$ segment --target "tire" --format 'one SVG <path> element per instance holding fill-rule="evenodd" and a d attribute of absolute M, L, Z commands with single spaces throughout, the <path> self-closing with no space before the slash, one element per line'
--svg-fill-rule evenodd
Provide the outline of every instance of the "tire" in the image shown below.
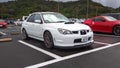
<path fill-rule="evenodd" d="M 22 32 L 22 39 L 25 40 L 29 39 L 28 35 L 25 29 L 23 29 Z"/>
<path fill-rule="evenodd" d="M 48 31 L 44 33 L 44 42 L 46 47 L 50 49 L 52 49 L 54 45 L 53 40 L 53 38 L 50 32 L 48 32 Z"/>
<path fill-rule="evenodd" d="M 117 36 L 120 36 L 120 26 L 115 26 L 113 29 L 113 34 Z"/>

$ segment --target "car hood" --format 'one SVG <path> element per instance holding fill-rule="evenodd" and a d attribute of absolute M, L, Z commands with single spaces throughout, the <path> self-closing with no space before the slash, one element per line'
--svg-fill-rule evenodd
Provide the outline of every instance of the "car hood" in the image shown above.
<path fill-rule="evenodd" d="M 48 26 L 46 27 L 55 28 L 60 28 L 74 31 L 75 30 L 90 29 L 90 27 L 84 24 L 81 24 L 77 23 L 71 24 L 59 23 L 50 23 L 46 24 Z"/>

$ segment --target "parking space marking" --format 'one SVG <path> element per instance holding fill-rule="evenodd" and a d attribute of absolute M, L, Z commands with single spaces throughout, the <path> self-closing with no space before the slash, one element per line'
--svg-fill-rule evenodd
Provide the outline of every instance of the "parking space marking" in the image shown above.
<path fill-rule="evenodd" d="M 24 68 L 36 68 L 45 66 L 51 64 L 62 61 L 73 58 L 84 55 L 98 51 L 112 47 L 119 45 L 120 45 L 120 42 L 106 46 L 101 47 L 90 50 L 78 53 L 72 55 L 66 56 L 65 57 L 52 60 L 45 62 L 34 65 L 28 66 Z"/>
<path fill-rule="evenodd" d="M 106 36 L 111 37 L 118 37 L 119 39 L 120 36 L 110 35 L 102 34 L 98 34 L 94 33 L 94 35 Z"/>
<path fill-rule="evenodd" d="M 57 55 L 47 51 L 40 48 L 28 43 L 21 40 L 17 41 L 23 44 L 32 48 L 45 54 L 57 59 L 60 58 L 61 58 L 61 57 Z"/>
<path fill-rule="evenodd" d="M 111 45 L 112 44 L 106 43 L 105 43 L 94 41 L 94 43 L 101 44 L 107 45 Z"/>

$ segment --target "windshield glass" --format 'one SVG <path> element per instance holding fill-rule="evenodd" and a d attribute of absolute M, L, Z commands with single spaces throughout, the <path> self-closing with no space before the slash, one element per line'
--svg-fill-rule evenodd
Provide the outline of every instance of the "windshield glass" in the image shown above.
<path fill-rule="evenodd" d="M 118 20 L 110 16 L 105 16 L 106 19 L 110 21 L 113 21 Z"/>
<path fill-rule="evenodd" d="M 69 19 L 62 15 L 63 14 L 57 13 L 43 13 L 43 18 L 45 23 L 59 23 L 70 22 Z"/>

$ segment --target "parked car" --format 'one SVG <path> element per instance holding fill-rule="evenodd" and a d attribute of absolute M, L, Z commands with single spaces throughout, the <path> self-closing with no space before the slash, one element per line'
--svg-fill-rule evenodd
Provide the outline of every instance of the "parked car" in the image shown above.
<path fill-rule="evenodd" d="M 120 13 L 107 13 L 103 14 L 100 15 L 104 16 L 111 16 L 117 19 L 118 20 L 120 20 Z"/>
<path fill-rule="evenodd" d="M 116 35 L 120 35 L 120 20 L 118 20 L 110 16 L 99 16 L 91 18 L 90 18 L 86 20 L 85 20 L 84 24 L 89 25 L 93 31 L 101 32 L 112 33 Z"/>
<path fill-rule="evenodd" d="M 26 20 L 28 16 L 23 16 L 22 19 L 22 21 Z"/>
<path fill-rule="evenodd" d="M 44 41 L 46 47 L 49 48 L 53 48 L 54 46 L 61 47 L 68 47 L 72 48 L 71 47 L 75 48 L 87 46 L 91 46 L 93 43 L 94 42 L 93 37 L 93 33 L 90 28 L 89 26 L 82 24 L 81 24 L 70 22 L 70 20 L 61 14 L 60 13 L 52 12 L 36 12 L 31 14 L 30 14 L 27 19 L 23 21 L 22 28 L 21 27 L 22 37 L 24 39 L 28 39 L 29 37 L 34 38 L 39 40 Z"/>
<path fill-rule="evenodd" d="M 15 25 L 22 25 L 22 23 L 23 21 L 19 19 L 16 19 L 18 20 L 14 21 Z"/>
<path fill-rule="evenodd" d="M 6 28 L 7 26 L 7 22 L 6 24 L 5 20 L 0 19 L 0 27 L 2 28 Z"/>
<path fill-rule="evenodd" d="M 7 19 L 5 20 L 7 24 L 14 24 L 14 20 L 12 19 Z"/>

